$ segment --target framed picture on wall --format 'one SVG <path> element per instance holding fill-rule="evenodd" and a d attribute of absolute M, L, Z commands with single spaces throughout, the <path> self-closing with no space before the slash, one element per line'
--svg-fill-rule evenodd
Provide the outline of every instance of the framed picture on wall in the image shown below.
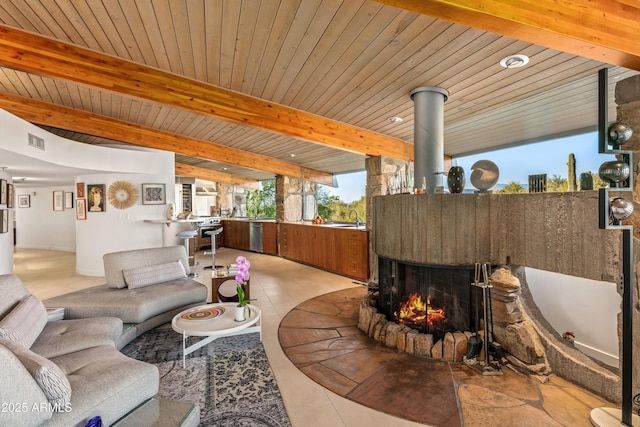
<path fill-rule="evenodd" d="M 14 185 L 12 184 L 8 184 L 7 197 L 7 207 L 11 209 L 12 208 L 14 208 Z"/>
<path fill-rule="evenodd" d="M 86 220 L 86 199 L 82 198 L 78 198 L 77 200 L 76 198 L 76 219 L 79 220 Z"/>
<path fill-rule="evenodd" d="M 166 204 L 166 189 L 165 184 L 142 184 L 142 204 L 159 205 Z"/>
<path fill-rule="evenodd" d="M 85 185 L 82 181 L 82 183 L 76 183 L 76 198 L 84 198 L 85 196 Z"/>
<path fill-rule="evenodd" d="M 21 208 L 29 208 L 30 206 L 30 195 L 18 195 L 18 207 Z"/>
<path fill-rule="evenodd" d="M 73 209 L 73 192 L 65 192 L 65 209 Z"/>
<path fill-rule="evenodd" d="M 3 179 L 0 179 L 0 204 L 6 204 L 7 202 L 7 181 Z"/>
<path fill-rule="evenodd" d="M 64 192 L 60 190 L 57 190 L 53 191 L 53 210 L 56 211 L 60 211 L 64 210 L 64 195 L 63 197 Z"/>
<path fill-rule="evenodd" d="M 90 212 L 106 212 L 105 193 L 105 184 L 87 184 L 87 204 L 88 202 L 87 211 Z"/>
<path fill-rule="evenodd" d="M 7 233 L 8 231 L 9 217 L 9 210 L 5 209 L 0 211 L 1 212 L 1 216 L 0 233 Z"/>

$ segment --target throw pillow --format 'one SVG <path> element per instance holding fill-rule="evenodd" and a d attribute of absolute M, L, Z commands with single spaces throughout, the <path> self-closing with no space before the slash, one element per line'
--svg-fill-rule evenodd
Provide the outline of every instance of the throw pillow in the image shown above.
<path fill-rule="evenodd" d="M 171 262 L 148 266 L 127 269 L 123 269 L 124 280 L 129 289 L 133 289 L 148 286 L 173 280 L 187 277 L 184 267 L 180 261 L 174 261 L 176 262 Z"/>
<path fill-rule="evenodd" d="M 0 320 L 0 338 L 5 338 L 20 343 L 26 348 L 30 348 L 42 331 L 48 320 L 48 317 L 46 309 L 41 301 L 33 295 L 29 295 L 19 302 L 4 318 Z"/>
<path fill-rule="evenodd" d="M 66 406 L 70 404 L 71 394 L 71 386 L 67 377 L 61 369 L 53 362 L 35 353 L 16 342 L 4 339 L 0 339 L 0 343 L 12 351 L 26 369 L 32 376 L 46 396 L 54 411 L 63 412 Z"/>

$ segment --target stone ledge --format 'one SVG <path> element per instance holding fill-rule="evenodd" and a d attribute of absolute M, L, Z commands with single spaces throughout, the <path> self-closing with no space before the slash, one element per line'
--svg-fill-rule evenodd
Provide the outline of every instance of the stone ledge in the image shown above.
<path fill-rule="evenodd" d="M 530 320 L 540 339 L 545 349 L 548 362 L 555 374 L 584 388 L 614 403 L 621 403 L 621 377 L 610 370 L 563 341 L 544 318 L 534 301 L 527 284 L 524 267 L 512 267 L 513 274 L 519 278 L 522 288 L 521 307 L 526 317 Z"/>

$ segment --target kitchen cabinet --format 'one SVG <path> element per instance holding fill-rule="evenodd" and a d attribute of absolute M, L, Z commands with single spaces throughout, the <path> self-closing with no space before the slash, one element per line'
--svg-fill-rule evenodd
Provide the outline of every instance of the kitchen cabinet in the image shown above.
<path fill-rule="evenodd" d="M 223 226 L 222 240 L 221 245 L 230 248 L 250 251 L 250 227 L 253 221 L 246 219 L 223 219 L 221 222 Z M 263 253 L 273 255 L 278 255 L 278 224 L 274 221 L 258 221 L 262 226 L 262 249 Z"/>
<path fill-rule="evenodd" d="M 225 247 L 249 251 L 250 249 L 250 221 L 234 220 L 222 220 L 223 228 L 223 241 Z"/>
<path fill-rule="evenodd" d="M 285 258 L 311 265 L 329 271 L 361 280 L 367 280 L 369 276 L 369 250 L 368 231 L 354 229 L 325 226 L 285 223 L 281 223 L 279 236 L 280 248 L 280 255 Z"/>

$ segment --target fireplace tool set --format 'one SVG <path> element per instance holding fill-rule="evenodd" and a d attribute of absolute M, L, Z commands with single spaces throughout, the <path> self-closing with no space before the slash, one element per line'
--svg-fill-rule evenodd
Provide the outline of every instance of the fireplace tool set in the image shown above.
<path fill-rule="evenodd" d="M 465 363 L 484 375 L 502 375 L 501 367 L 499 362 L 502 357 L 502 349 L 499 343 L 494 341 L 492 312 L 491 293 L 490 265 L 487 263 L 475 263 L 475 269 L 474 282 L 470 284 L 475 287 L 475 299 L 474 303 L 475 307 L 475 334 L 470 337 L 468 341 L 467 352 L 465 359 Z M 480 336 L 479 329 L 479 323 L 480 319 L 478 294 L 481 290 L 482 294 L 482 301 L 484 324 L 484 339 Z M 484 349 L 484 360 L 480 361 L 476 360 Z"/>

